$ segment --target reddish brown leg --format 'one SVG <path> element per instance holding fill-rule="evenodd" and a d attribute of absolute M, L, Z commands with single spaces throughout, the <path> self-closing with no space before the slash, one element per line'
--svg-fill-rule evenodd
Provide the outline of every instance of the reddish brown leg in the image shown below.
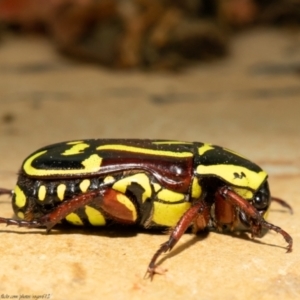
<path fill-rule="evenodd" d="M 13 191 L 8 189 L 0 188 L 0 195 L 7 195 L 5 194 L 9 195 L 12 195 Z"/>
<path fill-rule="evenodd" d="M 87 193 L 86 193 L 65 201 L 61 203 L 58 207 L 51 212 L 43 216 L 36 220 L 27 221 L 25 220 L 16 220 L 12 219 L 0 218 L 0 223 L 4 223 L 8 225 L 16 225 L 20 227 L 34 228 L 41 227 L 46 227 L 48 233 L 52 227 L 58 223 L 68 215 L 77 209 L 84 206 L 91 202 L 94 198 L 99 196 L 102 191 L 92 191 Z M 0 193 L 1 195 L 1 190 Z"/>
<path fill-rule="evenodd" d="M 167 270 L 159 270 L 156 264 L 157 259 L 161 254 L 171 250 L 175 245 L 190 225 L 194 221 L 202 215 L 207 213 L 208 210 L 209 212 L 209 208 L 204 201 L 200 201 L 196 203 L 187 211 L 185 213 L 178 222 L 172 231 L 168 241 L 162 244 L 155 254 L 153 256 L 150 262 L 145 277 L 147 273 L 152 281 L 154 274 L 162 274 Z"/>
<path fill-rule="evenodd" d="M 219 231 L 222 231 L 223 229 L 228 227 L 229 229 L 233 230 L 236 224 L 237 220 L 236 208 L 229 202 L 224 199 L 224 197 L 217 192 L 215 195 L 215 218 L 216 226 Z"/>
<path fill-rule="evenodd" d="M 65 217 L 79 208 L 83 207 L 88 204 L 92 201 L 96 199 L 95 204 L 104 211 L 106 215 L 117 222 L 124 224 L 133 224 L 136 220 L 137 217 L 134 211 L 131 210 L 118 200 L 118 196 L 123 195 L 123 194 L 114 190 L 110 188 L 103 188 L 100 190 L 90 191 L 84 194 L 79 195 L 72 198 L 64 201 L 60 204 L 51 212 L 41 217 L 34 220 L 16 220 L 12 219 L 0 218 L 0 223 L 4 223 L 8 225 L 16 225 L 22 227 L 34 228 L 39 227 L 46 227 L 48 232 L 52 229 L 51 228 L 65 218 Z M 5 190 L 2 194 L 9 192 Z"/>
<path fill-rule="evenodd" d="M 279 227 L 267 222 L 263 218 L 255 208 L 246 200 L 231 190 L 227 187 L 222 187 L 218 191 L 224 198 L 235 206 L 241 209 L 246 215 L 249 219 L 251 223 L 252 236 L 254 237 L 259 235 L 261 228 L 266 228 L 274 231 L 281 234 L 285 240 L 288 244 L 287 248 L 287 252 L 292 252 L 293 241 L 292 237 L 286 232 Z"/>

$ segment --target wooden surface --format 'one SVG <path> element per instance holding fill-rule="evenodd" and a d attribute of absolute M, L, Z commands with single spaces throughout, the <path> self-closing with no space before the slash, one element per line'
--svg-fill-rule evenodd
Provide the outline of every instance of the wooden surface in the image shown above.
<path fill-rule="evenodd" d="M 206 65 L 202 64 L 179 74 L 129 72 L 113 72 L 89 65 L 82 65 L 60 58 L 48 42 L 34 37 L 4 37 L 0 50 L 0 186 L 10 188 L 14 186 L 20 164 L 26 156 L 39 147 L 55 142 L 74 139 L 91 138 L 160 138 L 210 142 L 231 148 L 256 162 L 268 171 L 272 194 L 287 200 L 294 208 L 295 214 L 291 215 L 283 208 L 275 204 L 270 208 L 269 221 L 285 229 L 294 239 L 294 252 L 285 254 L 286 243 L 280 235 L 270 232 L 261 239 L 252 240 L 246 235 L 212 233 L 195 236 L 186 233 L 173 251 L 166 255 L 160 260 L 168 272 L 163 276 L 156 276 L 152 282 L 143 278 L 149 260 L 160 244 L 168 238 L 164 235 L 131 230 L 99 230 L 67 229 L 55 230 L 47 236 L 44 230 L 30 230 L 0 225 L 0 297 L 24 296 L 23 299 L 121 299 L 231 299 L 298 299 L 300 295 L 300 127 L 300 78 L 299 74 L 300 52 L 300 42 L 291 33 L 263 30 L 250 32 L 236 38 L 233 44 L 231 56 L 225 60 Z M 4 196 L 0 198 L 1 216 L 12 217 L 12 211 L 9 197 Z"/>

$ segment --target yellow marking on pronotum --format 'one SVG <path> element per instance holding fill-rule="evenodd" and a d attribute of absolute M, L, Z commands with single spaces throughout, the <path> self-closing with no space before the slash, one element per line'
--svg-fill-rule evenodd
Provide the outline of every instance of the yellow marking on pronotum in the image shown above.
<path fill-rule="evenodd" d="M 26 198 L 25 194 L 20 188 L 17 184 L 14 190 L 15 200 L 15 205 L 20 208 L 24 207 L 26 203 Z"/>
<path fill-rule="evenodd" d="M 253 192 L 249 190 L 242 188 L 235 188 L 237 187 L 233 188 L 233 189 L 237 194 L 246 199 L 252 199 L 253 197 Z"/>
<path fill-rule="evenodd" d="M 201 176 L 206 175 L 211 175 L 216 176 L 225 180 L 234 186 L 240 187 L 244 187 L 248 189 L 254 190 L 254 191 L 258 189 L 262 182 L 264 182 L 267 177 L 267 173 L 265 171 L 261 171 L 258 173 L 250 170 L 244 167 L 233 165 L 214 165 L 208 166 L 200 165 L 196 168 L 196 172 Z M 234 173 L 240 173 L 242 172 L 246 175 L 241 178 L 234 176 Z"/>
<path fill-rule="evenodd" d="M 25 216 L 23 212 L 18 212 L 17 215 L 18 218 L 23 219 L 25 218 Z"/>
<path fill-rule="evenodd" d="M 59 199 L 59 200 L 63 201 L 64 199 L 64 197 L 66 189 L 66 185 L 64 184 L 59 184 L 57 187 L 57 196 Z"/>
<path fill-rule="evenodd" d="M 185 196 L 184 194 L 175 192 L 167 189 L 162 189 L 159 193 L 158 191 L 157 197 L 160 201 L 161 200 L 168 202 L 177 202 L 183 200 L 184 200 Z"/>
<path fill-rule="evenodd" d="M 199 198 L 202 192 L 202 189 L 197 178 L 195 177 L 194 177 L 192 182 L 192 186 L 191 193 L 192 198 L 197 198 L 195 199 Z"/>
<path fill-rule="evenodd" d="M 38 198 L 41 202 L 42 201 L 45 199 L 46 195 L 46 187 L 45 185 L 41 185 L 38 190 Z"/>
<path fill-rule="evenodd" d="M 96 226 L 104 226 L 106 223 L 106 221 L 102 213 L 100 212 L 96 209 L 90 206 L 86 205 L 85 208 L 85 212 L 91 225 Z"/>
<path fill-rule="evenodd" d="M 159 225 L 163 226 L 167 226 L 174 227 L 185 212 L 189 209 L 191 205 L 190 202 L 185 202 L 177 204 L 168 204 L 155 201 L 154 204 L 154 211 L 152 221 Z"/>
<path fill-rule="evenodd" d="M 186 144 L 190 145 L 194 143 L 190 142 L 187 142 L 177 141 L 155 141 L 157 142 L 152 142 L 152 144 L 156 144 L 158 145 L 163 144 L 161 145 L 168 144 Z"/>
<path fill-rule="evenodd" d="M 85 150 L 85 149 L 90 147 L 90 145 L 85 143 L 77 143 L 69 149 L 66 150 L 62 153 L 60 154 L 66 156 L 79 154 L 84 152 L 82 151 Z"/>
<path fill-rule="evenodd" d="M 198 153 L 200 156 L 204 154 L 206 152 L 210 150 L 215 149 L 211 144 L 204 144 L 204 145 L 198 148 Z"/>
<path fill-rule="evenodd" d="M 97 150 L 113 150 L 111 151 L 117 150 L 131 152 L 136 153 L 162 156 L 175 157 L 184 158 L 191 157 L 194 155 L 190 152 L 177 152 L 160 150 L 156 150 L 152 149 L 142 148 L 132 146 L 113 144 L 109 145 L 104 145 L 97 147 Z"/>
<path fill-rule="evenodd" d="M 84 179 L 79 185 L 80 189 L 83 193 L 87 191 L 90 185 L 90 180 L 88 179 Z"/>
<path fill-rule="evenodd" d="M 35 176 L 39 176 L 44 177 L 42 176 L 64 175 L 68 175 L 92 173 L 99 171 L 102 160 L 103 159 L 96 154 L 91 155 L 90 157 L 83 161 L 82 160 L 82 165 L 85 167 L 81 169 L 53 170 L 49 169 L 37 169 L 32 166 L 32 162 L 39 157 L 46 153 L 47 152 L 46 150 L 37 153 L 33 155 L 26 160 L 23 165 L 23 169 L 27 175 Z"/>
<path fill-rule="evenodd" d="M 74 225 L 78 225 L 79 226 L 84 225 L 82 221 L 78 215 L 74 213 L 69 213 L 71 214 L 67 215 L 65 219 L 70 223 Z"/>
<path fill-rule="evenodd" d="M 130 184 L 135 183 L 139 184 L 144 190 L 143 194 L 142 195 L 142 201 L 144 202 L 146 199 L 151 197 L 151 188 L 148 176 L 143 173 L 139 173 L 122 179 L 113 184 L 113 189 L 121 192 L 125 194 L 127 188 Z"/>
<path fill-rule="evenodd" d="M 125 195 L 121 194 L 117 194 L 117 201 L 125 206 L 126 208 L 132 212 L 132 221 L 136 221 L 137 217 L 137 212 L 135 207 L 131 200 Z"/>

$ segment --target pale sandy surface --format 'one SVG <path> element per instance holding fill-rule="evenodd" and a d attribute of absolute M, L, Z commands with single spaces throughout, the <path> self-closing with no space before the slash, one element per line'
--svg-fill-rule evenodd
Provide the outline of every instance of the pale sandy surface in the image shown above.
<path fill-rule="evenodd" d="M 300 39 L 288 33 L 264 30 L 248 33 L 236 38 L 232 46 L 232 55 L 226 60 L 207 65 L 201 65 L 177 75 L 133 72 L 128 73 L 108 71 L 97 67 L 70 62 L 58 56 L 48 42 L 35 38 L 5 37 L 0 47 L 0 187 L 13 187 L 16 180 L 16 173 L 24 157 L 41 146 L 55 142 L 72 139 L 122 137 L 178 139 L 192 141 L 206 141 L 232 148 L 257 162 L 269 172 L 272 193 L 287 200 L 293 207 L 295 212 L 292 216 L 284 209 L 274 204 L 270 212 L 269 220 L 289 232 L 294 237 L 294 251 L 290 254 L 285 253 L 285 243 L 281 236 L 271 232 L 264 237 L 253 242 L 245 237 L 215 233 L 195 237 L 186 233 L 172 252 L 160 260 L 168 271 L 165 276 L 156 276 L 153 282 L 143 279 L 147 264 L 159 245 L 166 240 L 166 236 L 158 234 L 148 234 L 137 231 L 119 231 L 108 230 L 94 231 L 74 230 L 54 231 L 49 235 L 44 234 L 44 230 L 28 230 L 0 225 L 0 296 L 27 296 L 27 300 L 43 295 L 55 300 L 72 299 L 76 300 L 89 299 L 157 299 L 300 299 L 300 119 Z M 1 216 L 12 217 L 12 210 L 8 197 L 0 197 Z"/>

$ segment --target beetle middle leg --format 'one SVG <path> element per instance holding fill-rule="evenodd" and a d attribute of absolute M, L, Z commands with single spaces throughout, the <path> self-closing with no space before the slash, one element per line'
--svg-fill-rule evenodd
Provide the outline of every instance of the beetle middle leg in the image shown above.
<path fill-rule="evenodd" d="M 280 233 L 288 244 L 287 248 L 287 252 L 292 252 L 293 240 L 291 236 L 281 228 L 270 223 L 265 220 L 256 209 L 254 206 L 253 206 L 246 200 L 225 186 L 220 188 L 217 192 L 227 201 L 244 212 L 249 221 L 250 226 L 252 235 L 252 237 L 259 236 L 262 228 L 273 230 L 278 233 Z"/>
<path fill-rule="evenodd" d="M 146 275 L 148 274 L 151 279 L 153 279 L 154 274 L 163 274 L 166 270 L 159 269 L 156 263 L 157 259 L 161 254 L 171 250 L 179 240 L 183 234 L 192 223 L 193 227 L 193 231 L 196 232 L 199 230 L 204 229 L 207 225 L 209 221 L 210 215 L 210 207 L 204 200 L 200 200 L 196 202 L 190 207 L 180 219 L 176 225 L 172 230 L 168 241 L 162 244 L 153 256 L 150 262 L 147 270 Z"/>

